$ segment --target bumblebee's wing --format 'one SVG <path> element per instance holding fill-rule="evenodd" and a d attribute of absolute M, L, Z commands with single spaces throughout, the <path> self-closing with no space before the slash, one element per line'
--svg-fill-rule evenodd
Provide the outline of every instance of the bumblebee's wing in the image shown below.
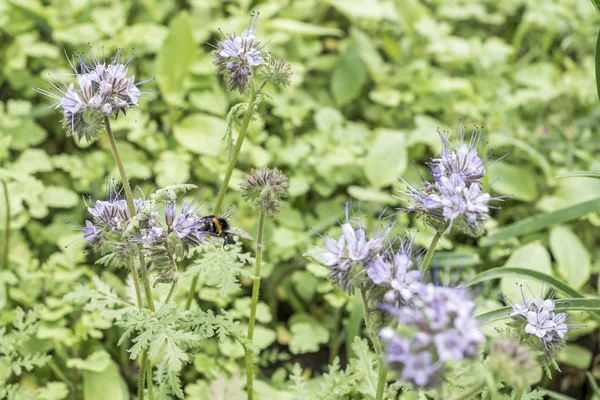
<path fill-rule="evenodd" d="M 249 240 L 253 240 L 254 238 L 249 234 L 243 230 L 238 228 L 229 228 L 227 231 L 227 233 L 241 237 Z"/>
<path fill-rule="evenodd" d="M 236 208 L 236 206 L 232 204 L 228 207 L 227 208 L 220 217 L 226 219 L 230 218 L 235 212 Z"/>

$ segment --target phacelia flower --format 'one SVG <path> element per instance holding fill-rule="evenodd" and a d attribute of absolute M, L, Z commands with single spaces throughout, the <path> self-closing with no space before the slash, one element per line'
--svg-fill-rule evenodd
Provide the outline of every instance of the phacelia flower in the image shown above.
<path fill-rule="evenodd" d="M 371 239 L 367 235 L 366 228 L 356 219 L 350 219 L 348 213 L 348 204 L 346 204 L 346 222 L 341 224 L 342 234 L 337 240 L 330 237 L 325 237 L 325 247 L 318 247 L 318 252 L 314 255 L 318 259 L 330 269 L 330 280 L 346 292 L 352 293 L 354 289 L 354 279 L 361 270 L 366 269 L 377 253 L 382 250 L 386 236 L 390 227 L 389 225 L 376 234 Z M 358 267 L 357 271 L 354 267 Z"/>
<path fill-rule="evenodd" d="M 248 26 L 242 34 L 223 34 L 223 39 L 216 44 L 214 54 L 216 58 L 214 62 L 218 69 L 218 72 L 224 75 L 227 79 L 228 86 L 230 90 L 237 90 L 241 93 L 245 93 L 249 86 L 249 78 L 254 68 L 265 63 L 262 50 L 263 48 L 256 39 L 255 31 L 259 13 L 252 13 Z"/>
<path fill-rule="evenodd" d="M 263 211 L 269 218 L 281 212 L 281 203 L 282 199 L 287 198 L 289 185 L 287 177 L 280 170 L 264 168 L 262 169 L 253 170 L 251 174 L 246 175 L 240 186 L 241 190 L 241 196 L 257 211 Z"/>
<path fill-rule="evenodd" d="M 109 62 L 94 55 L 90 47 L 90 58 L 78 51 L 69 62 L 74 72 L 75 82 L 68 82 L 62 78 L 70 75 L 58 73 L 49 76 L 48 80 L 52 87 L 49 91 L 35 86 L 34 90 L 55 100 L 53 107 L 63 111 L 63 124 L 67 131 L 67 136 L 77 136 L 79 140 L 84 138 L 88 141 L 96 137 L 104 127 L 104 121 L 105 117 L 117 116 L 121 113 L 125 114 L 129 108 L 139 105 L 139 101 L 143 93 L 137 87 L 148 81 L 136 82 L 133 75 L 127 75 L 134 53 L 124 62 L 122 49 L 118 49 Z"/>
<path fill-rule="evenodd" d="M 461 360 L 474 357 L 477 353 L 478 345 L 484 342 L 484 337 L 473 315 L 475 304 L 468 296 L 465 288 L 453 288 L 436 286 L 432 284 L 420 284 L 419 289 L 412 297 L 408 304 L 400 307 L 385 305 L 381 307 L 396 317 L 399 323 L 413 329 L 414 335 L 410 337 L 402 337 L 390 328 L 386 328 L 380 331 L 380 336 L 386 344 L 386 357 L 390 366 L 401 374 L 401 378 L 420 387 L 428 387 L 436 385 L 441 379 L 441 373 L 444 362 Z M 409 345 L 407 350 L 407 340 Z"/>
<path fill-rule="evenodd" d="M 385 253 L 376 255 L 369 263 L 367 267 L 367 274 L 376 286 L 381 286 L 386 288 L 387 290 L 384 296 L 385 301 L 392 304 L 401 301 L 408 302 L 419 289 L 421 278 L 421 274 L 417 269 L 413 269 L 413 263 L 411 260 L 414 237 L 410 237 L 402 240 L 396 253 L 392 255 Z"/>
<path fill-rule="evenodd" d="M 410 186 L 406 193 L 412 198 L 412 203 L 406 210 L 410 212 L 416 212 L 426 217 L 429 224 L 442 233 L 455 222 L 468 233 L 475 236 L 480 236 L 482 232 L 482 223 L 488 216 L 490 206 L 489 201 L 501 199 L 491 197 L 483 188 L 482 180 L 485 175 L 485 167 L 487 159 L 480 158 L 477 148 L 481 137 L 481 131 L 475 128 L 468 144 L 464 142 L 464 134 L 461 126 L 460 142 L 457 146 L 449 142 L 447 137 L 440 134 L 443 144 L 443 148 L 439 157 L 435 158 L 428 164 L 435 181 L 433 184 L 426 182 L 419 188 Z"/>
<path fill-rule="evenodd" d="M 547 360 L 552 359 L 556 353 L 565 343 L 565 339 L 566 333 L 574 327 L 566 323 L 567 318 L 567 314 L 563 312 L 555 312 L 555 308 L 556 302 L 551 298 L 545 299 L 539 298 L 535 298 L 531 301 L 527 299 L 522 286 L 520 286 L 522 299 L 522 303 L 511 303 L 513 323 L 512 327 L 517 330 L 517 334 L 522 337 L 537 350 L 540 350 L 538 344 L 543 344 L 543 349 Z"/>
<path fill-rule="evenodd" d="M 291 82 L 290 77 L 291 79 L 292 71 L 291 66 L 282 59 L 278 60 L 270 56 L 265 66 L 260 70 L 260 77 L 266 81 L 271 83 L 275 86 L 279 88 L 281 86 L 289 86 Z"/>
<path fill-rule="evenodd" d="M 498 376 L 500 380 L 515 389 L 527 390 L 541 379 L 541 370 L 535 356 L 531 350 L 524 346 L 520 345 L 518 341 L 514 338 L 502 338 L 494 341 L 490 347 L 490 369 Z"/>

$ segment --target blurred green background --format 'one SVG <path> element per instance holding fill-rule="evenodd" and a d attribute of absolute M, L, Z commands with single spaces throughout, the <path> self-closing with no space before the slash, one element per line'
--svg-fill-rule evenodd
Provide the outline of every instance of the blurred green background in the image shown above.
<path fill-rule="evenodd" d="M 352 352 L 348 344 L 361 326 L 356 304 L 330 286 L 325 268 L 309 262 L 301 255 L 320 240 L 312 229 L 322 233 L 334 232 L 348 197 L 368 216 L 402 206 L 398 176 L 416 184 L 425 161 L 441 149 L 436 127 L 453 132 L 459 124 L 483 126 L 488 147 L 505 159 L 490 168 L 488 183 L 494 195 L 511 195 L 487 224 L 488 232 L 528 216 L 600 197 L 600 180 L 555 178 L 571 170 L 600 170 L 600 113 L 594 75 L 594 51 L 600 18 L 589 0 L 528 0 L 273 0 L 269 1 L 163 0 L 0 0 L 0 165 L 8 185 L 12 237 L 9 265 L 2 268 L 2 277 L 9 283 L 10 297 L 23 308 L 40 307 L 42 323 L 36 336 L 40 347 L 52 353 L 56 368 L 81 384 L 87 399 L 108 398 L 93 389 L 119 381 L 133 386 L 124 355 L 115 344 L 120 334 L 94 313 L 60 300 L 77 284 L 99 274 L 119 292 L 126 292 L 123 271 L 106 271 L 94 265 L 94 257 L 83 252 L 83 240 L 71 244 L 81 234 L 67 222 L 82 226 L 87 216 L 82 194 L 104 198 L 107 177 L 119 177 L 105 136 L 92 143 L 77 143 L 62 130 L 59 113 L 31 88 L 48 86 L 44 79 L 53 67 L 68 73 L 65 54 L 91 46 L 110 55 L 115 48 L 135 49 L 136 56 L 129 69 L 140 80 L 157 77 L 142 87 L 155 92 L 128 116 L 112 124 L 131 180 L 146 190 L 177 183 L 195 183 L 213 198 L 227 166 L 223 140 L 229 108 L 245 99 L 228 91 L 212 64 L 211 46 L 219 32 L 242 32 L 252 10 L 261 9 L 257 35 L 269 51 L 293 65 L 292 87 L 271 90 L 252 123 L 224 204 L 238 204 L 233 224 L 253 233 L 257 218 L 239 199 L 238 185 L 243 172 L 265 166 L 281 168 L 290 178 L 290 196 L 282 214 L 267 226 L 265 281 L 259 315 L 261 380 L 256 389 L 283 398 L 284 382 L 290 363 L 299 362 L 318 376 L 339 351 L 343 361 Z M 524 266 L 554 275 L 586 293 L 598 295 L 598 215 L 491 247 L 479 248 L 477 240 L 456 233 L 442 247 L 464 255 L 465 276 L 503 264 Z M 243 353 L 232 343 L 214 343 L 202 350 L 181 377 L 189 399 L 211 398 L 207 386 L 239 384 Z M 542 385 L 583 399 L 586 395 L 585 370 L 600 376 L 596 325 L 587 322 L 561 357 L 562 372 Z M 241 289 L 222 294 L 202 277 L 199 295 L 205 308 L 231 308 L 242 322 L 248 318 L 249 279 L 241 279 Z M 21 376 L 22 383 L 51 390 L 61 379 L 49 366 Z M 115 362 L 95 369 L 67 362 L 74 358 L 85 358 L 104 347 Z M 422 223 L 399 214 L 400 223 L 420 230 L 417 244 L 425 246 L 432 234 Z M 489 286 L 482 293 L 481 310 L 495 306 L 498 288 Z M 179 301 L 185 298 L 191 276 L 180 279 Z M 514 283 L 504 278 L 500 289 L 514 293 Z M 0 313 L 2 325 L 14 318 L 10 311 Z M 6 303 L 6 292 L 0 287 L 0 307 Z M 116 400 L 125 396 L 120 388 L 110 395 Z M 5 229 L 5 214 L 1 212 L 0 229 Z M 0 197 L 0 210 L 5 210 L 6 202 Z"/>

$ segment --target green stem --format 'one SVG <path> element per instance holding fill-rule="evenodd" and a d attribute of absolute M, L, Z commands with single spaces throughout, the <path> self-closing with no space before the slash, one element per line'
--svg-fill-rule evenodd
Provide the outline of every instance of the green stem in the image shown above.
<path fill-rule="evenodd" d="M 477 385 L 457 396 L 451 399 L 454 400 L 466 400 L 471 399 L 485 387 L 485 382 L 481 382 L 481 383 Z"/>
<path fill-rule="evenodd" d="M 9 261 L 10 237 L 10 214 L 11 214 L 9 198 L 8 186 L 5 180 L 2 180 L 2 184 L 3 188 L 5 204 L 5 215 L 4 238 L 3 263 L 2 269 L 3 268 L 8 271 L 9 265 L 8 266 Z M 9 301 L 9 286 L 8 282 L 5 282 L 6 303 L 10 302 Z"/>
<path fill-rule="evenodd" d="M 265 217 L 265 213 L 261 209 L 259 216 L 259 222 L 257 236 L 256 251 L 255 268 L 252 295 L 251 310 L 247 336 L 249 341 L 252 342 L 253 338 L 256 315 L 259 294 L 261 275 L 262 252 L 263 242 L 262 244 Z M 253 400 L 253 378 L 254 374 L 253 369 L 253 355 L 251 349 L 246 349 L 246 355 L 247 390 L 248 400 Z"/>
<path fill-rule="evenodd" d="M 104 122 L 114 158 L 120 173 L 123 186 L 129 211 L 132 217 L 136 215 L 136 211 L 133 199 L 133 194 L 124 166 L 123 162 L 118 149 L 116 141 L 112 132 L 109 117 L 105 116 Z M 154 312 L 155 308 L 151 290 L 145 261 L 141 249 L 142 245 L 138 245 L 140 266 L 144 287 L 147 306 L 150 310 Z M 138 304 L 141 308 L 141 294 L 140 283 L 137 276 L 137 272 L 134 267 L 132 271 Z"/>
<path fill-rule="evenodd" d="M 427 271 L 431 262 L 434 253 L 440 239 L 441 239 L 442 235 L 439 231 L 436 231 L 436 233 L 432 240 L 425 256 L 425 258 L 421 267 L 421 273 L 424 275 Z"/>
<path fill-rule="evenodd" d="M 516 392 L 514 399 L 515 400 L 521 400 L 524 393 L 524 390 L 522 389 L 518 389 Z"/>
<path fill-rule="evenodd" d="M 364 310 L 364 318 L 366 329 L 379 360 L 377 390 L 375 400 L 382 400 L 384 395 L 387 373 L 387 368 L 382 349 L 379 339 L 369 324 L 369 317 L 368 319 L 369 311 L 366 295 L 366 289 L 360 289 L 361 297 Z"/>
<path fill-rule="evenodd" d="M 164 305 L 167 305 L 170 301 L 176 290 L 177 285 L 178 281 L 178 270 L 177 265 L 173 257 L 166 244 L 165 245 L 166 251 L 172 267 L 174 272 L 175 277 L 168 294 L 164 302 Z"/>
<path fill-rule="evenodd" d="M 148 399 L 150 400 L 154 400 L 153 391 L 152 370 L 152 363 L 150 359 L 147 359 L 146 376 L 146 382 L 148 390 Z"/>
<path fill-rule="evenodd" d="M 144 400 L 144 384 L 146 375 L 147 357 L 147 350 L 142 353 L 140 364 L 140 368 L 138 378 L 138 400 Z"/>
<path fill-rule="evenodd" d="M 226 170 L 225 176 L 218 193 L 216 204 L 214 210 L 214 214 L 218 215 L 221 211 L 225 194 L 227 190 L 233 171 L 237 162 L 237 159 L 247 132 L 255 106 L 256 94 L 254 79 L 251 82 L 247 108 L 232 155 Z M 187 300 L 185 309 L 189 310 L 191 306 L 198 282 L 199 278 L 199 272 L 193 278 Z M 264 87 L 264 81 L 258 92 Z"/>

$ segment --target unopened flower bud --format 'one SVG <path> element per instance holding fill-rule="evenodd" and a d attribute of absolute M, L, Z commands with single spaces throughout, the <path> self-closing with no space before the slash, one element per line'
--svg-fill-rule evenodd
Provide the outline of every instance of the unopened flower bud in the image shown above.
<path fill-rule="evenodd" d="M 241 195 L 247 201 L 258 211 L 263 211 L 270 218 L 281 211 L 281 200 L 288 196 L 287 190 L 289 186 L 287 177 L 282 172 L 275 169 L 258 169 L 247 175 L 241 185 Z"/>

